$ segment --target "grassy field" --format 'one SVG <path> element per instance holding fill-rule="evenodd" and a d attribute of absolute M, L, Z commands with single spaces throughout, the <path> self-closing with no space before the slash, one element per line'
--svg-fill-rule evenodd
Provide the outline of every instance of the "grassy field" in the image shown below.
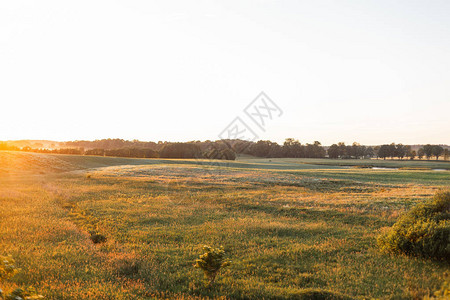
<path fill-rule="evenodd" d="M 4 290 L 19 286 L 32 285 L 48 299 L 123 299 L 202 298 L 278 299 L 299 298 L 308 289 L 327 291 L 357 299 L 390 298 L 420 299 L 438 289 L 450 277 L 449 264 L 424 259 L 382 254 L 376 249 L 376 237 L 394 223 L 398 216 L 416 204 L 430 198 L 437 191 L 450 185 L 450 171 L 414 170 L 375 170 L 363 168 L 348 168 L 351 162 L 336 160 L 243 158 L 231 163 L 188 160 L 156 160 L 54 155 L 13 152 L 0 152 L 0 238 L 3 254 L 12 254 L 22 271 L 12 280 L 1 284 Z M 194 261 L 202 252 L 203 245 L 224 246 L 233 264 L 221 273 L 213 288 L 204 288 L 201 271 L 193 268 Z M 448 169 L 448 162 L 373 161 L 376 167 Z M 108 239 L 105 243 L 93 244 L 88 231 L 94 229 Z"/>
<path fill-rule="evenodd" d="M 450 161 L 440 160 L 411 160 L 405 159 L 401 160 L 397 159 L 392 160 L 390 159 L 382 160 L 384 159 L 338 159 L 290 158 L 279 158 L 271 159 L 248 157 L 244 156 L 239 160 L 251 163 L 269 163 L 290 166 L 302 164 L 303 165 L 335 166 L 343 166 L 356 167 L 369 168 L 373 167 L 378 168 L 392 168 L 428 170 L 432 169 L 443 170 L 450 170 Z"/>

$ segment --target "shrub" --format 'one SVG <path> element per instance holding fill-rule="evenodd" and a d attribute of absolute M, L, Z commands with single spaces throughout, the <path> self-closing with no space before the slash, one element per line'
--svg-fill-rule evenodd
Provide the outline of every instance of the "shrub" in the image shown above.
<path fill-rule="evenodd" d="M 215 280 L 217 275 L 222 268 L 229 266 L 231 262 L 225 258 L 225 251 L 223 247 L 217 248 L 213 248 L 208 246 L 204 246 L 203 249 L 206 252 L 198 258 L 195 262 L 195 267 L 201 269 L 204 273 L 205 278 L 207 281 L 207 285 L 210 286 Z"/>
<path fill-rule="evenodd" d="M 446 191 L 437 193 L 432 200 L 416 206 L 407 213 L 399 218 L 399 219 L 389 231 L 378 238 L 378 245 L 384 251 L 394 253 L 399 253 L 436 259 L 450 259 L 450 191 Z"/>
<path fill-rule="evenodd" d="M 106 236 L 103 235 L 96 232 L 91 232 L 90 238 L 93 243 L 95 244 L 102 243 L 106 242 L 107 239 Z"/>

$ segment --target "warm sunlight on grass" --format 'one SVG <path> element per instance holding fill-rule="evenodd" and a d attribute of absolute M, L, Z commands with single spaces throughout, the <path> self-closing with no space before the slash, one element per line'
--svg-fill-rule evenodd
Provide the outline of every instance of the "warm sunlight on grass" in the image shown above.
<path fill-rule="evenodd" d="M 62 173 L 55 171 L 83 169 L 93 164 L 92 158 L 1 152 L 2 168 L 0 183 L 0 238 L 3 254 L 12 254 L 23 272 L 4 285 L 4 289 L 30 284 L 50 299 L 138 298 L 215 297 L 262 299 L 297 297 L 309 289 L 362 298 L 383 298 L 387 295 L 420 298 L 439 288 L 448 275 L 448 264 L 403 256 L 391 256 L 378 252 L 375 238 L 413 205 L 431 197 L 435 192 L 449 183 L 448 173 L 428 171 L 402 171 L 358 169 L 296 169 L 276 170 L 236 164 L 234 168 L 209 168 L 207 172 L 196 164 L 156 163 L 137 166 L 129 165 Z M 224 245 L 233 264 L 221 272 L 213 289 L 204 288 L 201 272 L 193 268 L 194 261 L 202 252 L 203 245 Z M 91 231 L 106 236 L 106 241 L 95 244 L 91 240 Z M 97 164 L 108 164 L 110 158 L 96 157 Z M 17 170 L 27 170 L 22 175 Z"/>

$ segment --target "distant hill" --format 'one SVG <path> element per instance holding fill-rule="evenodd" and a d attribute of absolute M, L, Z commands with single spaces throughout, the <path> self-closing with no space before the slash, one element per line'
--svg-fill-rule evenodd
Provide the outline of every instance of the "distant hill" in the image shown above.
<path fill-rule="evenodd" d="M 157 150 L 162 147 L 161 143 L 150 142 L 146 142 L 135 140 L 132 141 L 120 139 L 100 139 L 102 140 L 86 141 L 88 140 L 65 141 L 63 142 L 47 140 L 11 140 L 5 141 L 9 146 L 13 146 L 21 148 L 28 147 L 36 149 L 50 149 L 73 148 L 82 148 L 86 150 L 93 149 L 102 149 L 109 150 L 114 149 L 129 148 L 133 147 L 138 148 L 147 148 Z"/>
<path fill-rule="evenodd" d="M 122 165 L 142 165 L 155 163 L 154 161 L 147 159 L 108 157 L 87 156 L 56 154 L 48 154 L 14 151 L 0 151 L 0 176 L 4 176 L 10 174 L 42 174 L 59 172 L 63 172 L 113 166 Z"/>
<path fill-rule="evenodd" d="M 10 140 L 6 141 L 3 142 L 6 142 L 9 146 L 13 146 L 21 148 L 27 147 L 36 148 L 55 149 L 63 147 L 64 143 L 65 142 L 60 142 L 48 140 Z"/>

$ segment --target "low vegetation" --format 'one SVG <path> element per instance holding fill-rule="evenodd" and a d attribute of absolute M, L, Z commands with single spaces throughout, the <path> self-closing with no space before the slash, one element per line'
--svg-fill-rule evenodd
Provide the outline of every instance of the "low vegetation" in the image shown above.
<path fill-rule="evenodd" d="M 206 252 L 200 256 L 195 262 L 195 267 L 200 268 L 203 272 L 207 281 L 207 285 L 210 286 L 213 284 L 217 276 L 221 269 L 228 267 L 231 263 L 231 261 L 227 260 L 225 256 L 226 255 L 225 251 L 223 247 L 217 248 L 213 248 L 208 246 L 204 246 L 203 249 Z"/>
<path fill-rule="evenodd" d="M 390 231 L 380 236 L 378 242 L 382 250 L 394 253 L 420 256 L 433 259 L 448 260 L 450 257 L 450 191 L 437 193 L 432 200 L 418 205 L 399 218 Z"/>
<path fill-rule="evenodd" d="M 14 152 L 2 152 L 0 156 L 0 239 L 3 253 L 12 254 L 22 271 L 12 278 L 1 282 L 1 288 L 9 293 L 17 289 L 32 286 L 47 299 L 201 299 L 350 299 L 420 299 L 444 294 L 443 283 L 450 281 L 447 261 L 404 255 L 388 255 L 378 250 L 377 239 L 380 233 L 393 226 L 401 216 L 417 205 L 426 202 L 439 190 L 449 185 L 448 171 L 417 170 L 377 170 L 338 166 L 347 160 L 326 160 L 330 165 L 316 164 L 320 159 L 252 159 L 212 164 L 201 160 L 137 159 Z M 192 266 L 204 251 L 202 245 L 222 245 L 233 264 L 220 270 L 211 287 L 205 287 L 201 274 Z M 412 165 L 432 162 L 372 160 L 376 163 Z M 93 243 L 91 233 L 103 234 L 106 238 L 105 242 Z M 440 168 L 449 163 L 438 161 L 432 164 Z M 363 160 L 352 160 L 366 164 Z"/>

